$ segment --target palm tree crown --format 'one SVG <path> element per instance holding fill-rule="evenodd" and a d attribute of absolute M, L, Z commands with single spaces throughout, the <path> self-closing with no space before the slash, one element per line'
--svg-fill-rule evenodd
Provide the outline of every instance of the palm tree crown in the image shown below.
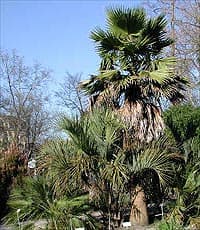
<path fill-rule="evenodd" d="M 165 29 L 166 25 L 166 21 L 163 15 L 157 17 L 152 19 L 148 19 L 143 9 L 116 8 L 107 11 L 107 29 L 105 30 L 98 28 L 92 31 L 91 36 L 92 40 L 96 43 L 96 49 L 101 58 L 100 71 L 99 75 L 93 76 L 88 80 L 84 81 L 80 85 L 91 97 L 92 105 L 106 104 L 120 111 L 126 122 L 130 123 L 131 132 L 141 140 L 145 140 L 149 141 L 161 134 L 164 127 L 160 109 L 160 102 L 162 98 L 166 98 L 173 103 L 177 103 L 184 98 L 183 92 L 187 84 L 187 80 L 176 75 L 174 69 L 176 60 L 172 57 L 164 58 L 162 54 L 164 48 L 170 45 L 173 41 L 167 37 Z"/>

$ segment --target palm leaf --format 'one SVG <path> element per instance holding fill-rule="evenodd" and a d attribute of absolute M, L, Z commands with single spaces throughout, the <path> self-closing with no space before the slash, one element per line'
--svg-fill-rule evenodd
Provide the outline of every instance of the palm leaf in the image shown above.
<path fill-rule="evenodd" d="M 97 43 L 96 47 L 97 51 L 100 55 L 102 57 L 104 57 L 108 53 L 112 51 L 113 52 L 118 49 L 121 44 L 120 40 L 114 36 L 111 32 L 107 31 L 106 32 L 99 28 L 97 28 L 91 32 L 91 36 L 90 36 L 92 40 L 93 40 Z"/>
<path fill-rule="evenodd" d="M 102 70 L 98 76 L 97 75 L 97 79 L 101 80 L 102 82 L 102 80 L 106 82 L 106 81 L 108 82 L 112 81 L 112 80 L 117 78 L 119 76 L 119 72 L 116 70 Z"/>
<path fill-rule="evenodd" d="M 170 184 L 173 178 L 173 172 L 172 167 L 171 158 L 167 149 L 165 145 L 167 143 L 162 143 L 162 146 L 160 142 L 153 142 L 155 143 L 151 143 L 149 147 L 145 148 L 145 150 L 133 159 L 133 169 L 132 169 L 134 173 L 141 173 L 146 171 L 151 170 L 155 171 L 159 178 L 160 182 L 162 186 L 165 186 Z"/>
<path fill-rule="evenodd" d="M 37 177 L 26 180 L 23 187 L 13 190 L 12 194 L 9 200 L 9 205 L 11 210 L 6 219 L 6 223 L 17 225 L 19 219 L 21 222 L 45 219 L 48 224 L 47 228 L 50 229 L 71 229 L 70 224 L 76 227 L 84 226 L 88 221 L 93 227 L 90 229 L 95 229 L 94 220 L 92 220 L 88 213 L 92 209 L 88 204 L 88 195 L 79 196 L 75 196 L 71 195 L 70 197 L 58 195 L 57 197 L 54 189 L 54 185 L 51 180 L 47 180 L 46 178 L 42 177 Z M 18 218 L 16 217 L 18 212 Z"/>
<path fill-rule="evenodd" d="M 151 68 L 148 72 L 148 70 L 144 70 L 140 71 L 139 76 L 142 77 L 147 77 L 154 81 L 155 81 L 159 84 L 164 84 L 162 83 L 168 82 L 174 77 L 175 65 L 176 63 L 175 58 L 171 57 L 171 58 L 160 59 L 152 62 L 151 64 Z"/>
<path fill-rule="evenodd" d="M 93 95 L 104 90 L 105 89 L 105 85 L 104 81 L 97 80 L 97 76 L 92 76 L 90 80 L 87 80 L 80 82 L 79 87 L 86 93 L 90 95 Z"/>
<path fill-rule="evenodd" d="M 145 23 L 145 11 L 142 9 L 138 9 L 120 8 L 117 8 L 113 9 L 108 9 L 107 12 L 107 21 L 109 29 L 118 35 L 122 35 L 137 34 L 143 27 Z"/>
<path fill-rule="evenodd" d="M 117 153 L 119 154 L 115 155 L 114 159 L 106 164 L 105 163 L 105 167 L 102 171 L 102 178 L 103 178 L 107 181 L 109 181 L 112 188 L 112 189 L 117 190 L 127 182 L 128 178 L 128 170 L 127 166 L 124 161 L 125 161 L 125 155 L 122 153 Z"/>
<path fill-rule="evenodd" d="M 165 26 L 166 28 L 167 21 L 164 16 L 165 15 L 161 15 L 156 18 L 152 19 L 149 20 L 146 25 L 141 34 L 142 36 L 140 37 L 147 37 L 149 40 L 149 51 L 153 52 L 155 54 L 159 54 L 160 51 L 165 47 L 173 43 L 172 39 L 166 37 Z"/>

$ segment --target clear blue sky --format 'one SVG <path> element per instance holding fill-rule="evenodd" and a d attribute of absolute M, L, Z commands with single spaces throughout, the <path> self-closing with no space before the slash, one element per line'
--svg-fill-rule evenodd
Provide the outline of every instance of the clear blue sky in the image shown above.
<path fill-rule="evenodd" d="M 50 0 L 0 0 L 1 20 L 0 47 L 9 51 L 13 49 L 17 49 L 19 56 L 24 56 L 26 63 L 31 64 L 36 60 L 44 66 L 48 67 L 53 70 L 53 76 L 55 81 L 60 82 L 67 70 L 70 74 L 83 73 L 83 77 L 86 78 L 91 74 L 95 73 L 98 67 L 99 60 L 95 50 L 93 42 L 89 39 L 90 31 L 97 26 L 101 27 L 105 26 L 105 11 L 106 7 L 123 5 L 126 6 L 139 6 L 142 2 L 139 0 L 125 1 L 114 1 L 92 0 L 88 1 Z"/>

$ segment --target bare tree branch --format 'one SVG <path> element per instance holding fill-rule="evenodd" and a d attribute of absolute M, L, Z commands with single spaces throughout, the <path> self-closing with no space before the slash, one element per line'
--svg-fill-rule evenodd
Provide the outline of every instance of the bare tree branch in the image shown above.
<path fill-rule="evenodd" d="M 0 114 L 1 120 L 5 118 L 7 121 L 10 117 L 10 122 L 15 125 L 11 125 L 16 139 L 15 141 L 24 141 L 28 145 L 31 143 L 33 145 L 37 142 L 39 142 L 43 134 L 47 131 L 47 127 L 49 120 L 49 114 L 45 111 L 44 107 L 46 102 L 46 95 L 44 90 L 42 90 L 46 85 L 48 78 L 50 78 L 50 71 L 38 64 L 31 66 L 25 66 L 23 59 L 14 52 L 10 53 L 1 50 L 0 55 L 0 61 L 1 65 L 0 70 L 1 83 L 0 87 L 1 93 Z M 5 126 L 4 129 L 9 129 L 9 127 Z M 6 132 L 8 130 L 3 130 Z"/>

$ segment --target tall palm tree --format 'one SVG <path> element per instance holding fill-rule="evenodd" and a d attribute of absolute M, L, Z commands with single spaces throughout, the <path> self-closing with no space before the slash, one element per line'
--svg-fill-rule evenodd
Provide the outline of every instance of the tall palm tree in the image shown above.
<path fill-rule="evenodd" d="M 162 54 L 164 49 L 174 42 L 166 34 L 165 28 L 167 23 L 163 15 L 150 19 L 146 15 L 144 9 L 121 8 L 107 9 L 107 25 L 106 30 L 97 28 L 91 32 L 91 39 L 95 42 L 97 51 L 101 58 L 101 62 L 98 76 L 93 76 L 88 80 L 81 82 L 80 87 L 91 96 L 91 106 L 97 106 L 103 104 L 111 107 L 120 113 L 130 128 L 129 133 L 133 135 L 135 139 L 148 142 L 155 138 L 159 137 L 163 130 L 164 125 L 161 113 L 161 102 L 164 97 L 173 103 L 176 103 L 184 99 L 183 91 L 188 83 L 186 79 L 175 74 L 175 59 L 172 57 L 164 58 Z"/>

